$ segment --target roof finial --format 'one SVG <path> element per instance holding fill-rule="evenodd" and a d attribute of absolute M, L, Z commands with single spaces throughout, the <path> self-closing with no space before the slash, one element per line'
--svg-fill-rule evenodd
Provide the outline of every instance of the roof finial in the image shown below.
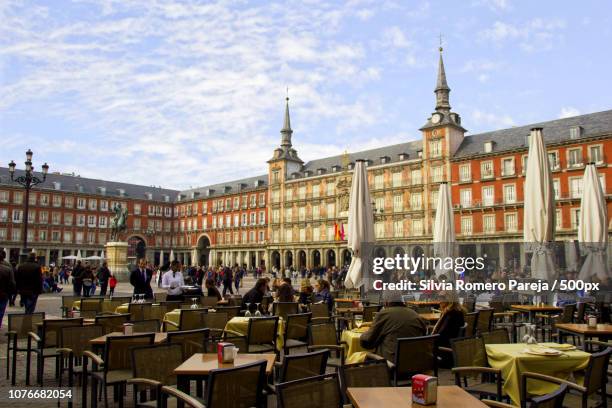
<path fill-rule="evenodd" d="M 286 90 L 286 101 L 289 101 L 289 88 L 287 85 Z"/>
<path fill-rule="evenodd" d="M 439 34 L 439 52 L 442 53 L 443 51 L 443 36 L 441 32 Z"/>
<path fill-rule="evenodd" d="M 286 90 L 287 94 L 286 99 L 286 103 L 283 127 L 281 130 L 281 147 L 286 148 L 291 148 L 291 137 L 292 131 L 290 123 L 289 105 L 288 86 Z"/>
<path fill-rule="evenodd" d="M 439 51 L 440 51 L 438 68 L 436 88 L 435 87 L 436 101 L 436 111 L 449 111 L 450 109 L 449 97 L 450 89 L 447 83 L 442 53 L 443 49 L 442 44 L 442 36 L 440 33 L 440 44 Z"/>

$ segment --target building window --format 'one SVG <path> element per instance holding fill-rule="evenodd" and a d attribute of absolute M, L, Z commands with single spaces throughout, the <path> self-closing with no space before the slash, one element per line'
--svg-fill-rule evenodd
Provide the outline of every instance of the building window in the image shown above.
<path fill-rule="evenodd" d="M 430 176 L 432 177 L 431 181 L 435 183 L 438 182 L 442 182 L 443 180 L 443 174 L 444 174 L 443 170 L 443 166 L 437 166 L 431 168 L 432 175 Z"/>
<path fill-rule="evenodd" d="M 13 192 L 13 200 L 14 204 L 16 204 L 21 205 L 23 202 L 23 194 L 20 192 Z"/>
<path fill-rule="evenodd" d="M 384 238 L 385 236 L 385 231 L 384 222 L 380 221 L 375 223 L 375 234 L 376 238 Z"/>
<path fill-rule="evenodd" d="M 74 197 L 70 196 L 66 196 L 64 200 L 64 207 L 67 208 L 73 208 L 74 206 Z"/>
<path fill-rule="evenodd" d="M 384 185 L 384 175 L 382 174 L 376 174 L 374 178 L 374 188 L 377 189 L 382 189 Z"/>
<path fill-rule="evenodd" d="M 292 232 L 293 232 L 291 228 L 287 228 L 285 231 L 285 238 L 286 242 L 292 242 L 293 238 L 293 236 Z"/>
<path fill-rule="evenodd" d="M 278 183 L 280 180 L 280 176 L 279 178 L 280 173 L 279 170 L 276 170 L 272 172 L 272 182 L 274 183 Z"/>
<path fill-rule="evenodd" d="M 301 242 L 305 242 L 306 240 L 306 230 L 303 228 L 302 227 L 299 231 L 299 241 Z"/>
<path fill-rule="evenodd" d="M 412 235 L 417 236 L 419 236 L 423 234 L 423 220 L 421 219 L 416 219 L 412 220 Z"/>
<path fill-rule="evenodd" d="M 493 162 L 489 160 L 490 161 L 485 161 L 481 162 L 481 177 L 482 179 L 486 179 L 493 178 L 494 176 L 493 166 Z"/>
<path fill-rule="evenodd" d="M 234 197 L 233 202 L 233 208 L 234 210 L 238 210 L 240 206 L 240 201 L 239 197 Z M 245 205 L 246 207 L 246 203 L 245 201 Z"/>
<path fill-rule="evenodd" d="M 572 208 L 571 210 L 570 208 L 571 220 L 571 228 L 575 230 L 576 229 L 577 229 L 580 223 L 579 218 L 580 220 L 580 208 Z"/>
<path fill-rule="evenodd" d="M 280 212 L 278 209 L 274 209 L 273 211 L 272 209 L 272 222 L 275 223 L 279 223 L 280 221 Z"/>
<path fill-rule="evenodd" d="M 298 198 L 302 200 L 306 198 L 306 186 L 300 186 L 298 189 Z"/>
<path fill-rule="evenodd" d="M 334 195 L 335 191 L 335 185 L 332 181 L 328 181 L 327 184 L 327 195 Z"/>
<path fill-rule="evenodd" d="M 562 228 L 562 210 L 560 209 L 556 209 L 555 214 L 555 226 L 556 230 L 561 230 Z"/>
<path fill-rule="evenodd" d="M 516 192 L 515 185 L 513 184 L 507 184 L 509 185 L 504 185 L 504 202 L 507 204 L 512 204 L 516 202 Z"/>
<path fill-rule="evenodd" d="M 431 196 L 431 205 L 433 208 L 437 208 L 438 198 L 439 194 L 439 190 L 434 190 L 430 192 Z"/>
<path fill-rule="evenodd" d="M 559 152 L 557 151 L 549 151 L 547 154 L 549 162 L 549 166 L 552 172 L 560 169 Z"/>
<path fill-rule="evenodd" d="M 494 233 L 496 229 L 495 220 L 495 215 L 493 214 L 488 214 L 483 216 L 483 228 L 485 233 Z"/>
<path fill-rule="evenodd" d="M 375 210 L 378 212 L 384 212 L 385 206 L 385 198 L 383 197 L 377 197 L 374 204 L 375 206 Z"/>
<path fill-rule="evenodd" d="M 560 180 L 558 179 L 554 179 L 552 180 L 554 196 L 555 200 L 559 200 L 561 197 L 560 184 Z"/>
<path fill-rule="evenodd" d="M 472 229 L 472 219 L 471 215 L 466 217 L 461 217 L 461 230 L 464 235 L 472 235 L 473 230 Z"/>
<path fill-rule="evenodd" d="M 83 198 L 78 198 L 77 201 L 77 208 L 80 209 L 85 209 L 86 207 L 86 200 Z"/>
<path fill-rule="evenodd" d="M 514 159 L 513 157 L 509 158 L 506 158 L 502 159 L 502 176 L 505 177 L 510 176 L 514 176 L 515 172 Z"/>
<path fill-rule="evenodd" d="M 508 232 L 515 232 L 518 230 L 518 226 L 517 215 L 516 213 L 508 213 L 504 215 L 505 230 Z"/>
<path fill-rule="evenodd" d="M 64 225 L 68 226 L 72 226 L 73 222 L 73 214 L 71 213 L 64 213 Z"/>
<path fill-rule="evenodd" d="M 63 238 L 63 242 L 66 243 L 71 243 L 72 241 L 72 233 L 69 231 L 64 231 Z"/>
<path fill-rule="evenodd" d="M 398 194 L 393 196 L 393 206 L 394 212 L 399 212 L 403 211 L 403 198 L 402 194 Z"/>
<path fill-rule="evenodd" d="M 569 167 L 581 167 L 583 163 L 582 162 L 582 149 L 580 148 L 577 148 L 573 149 L 569 149 L 568 152 L 568 159 Z"/>
<path fill-rule="evenodd" d="M 582 177 L 574 177 L 569 179 L 570 193 L 570 197 L 573 198 L 581 198 L 583 187 L 583 182 Z"/>
<path fill-rule="evenodd" d="M 13 241 L 17 241 L 21 240 L 21 229 L 12 229 L 11 235 Z"/>
<path fill-rule="evenodd" d="M 327 206 L 327 218 L 335 218 L 335 204 L 333 203 L 328 203 Z"/>
<path fill-rule="evenodd" d="M 251 212 L 249 216 L 250 221 L 250 225 L 256 225 L 256 219 L 257 213 L 255 212 Z"/>
<path fill-rule="evenodd" d="M 486 153 L 488 153 L 492 152 L 493 148 L 493 142 L 489 141 L 488 141 L 484 143 L 484 152 Z"/>
<path fill-rule="evenodd" d="M 62 203 L 62 197 L 59 195 L 53 195 L 52 199 L 52 203 L 53 207 L 60 207 Z"/>
<path fill-rule="evenodd" d="M 414 185 L 418 185 L 422 184 L 422 173 L 420 169 L 416 169 L 411 171 L 411 184 Z"/>
<path fill-rule="evenodd" d="M 320 209 L 319 205 L 313 205 L 312 210 L 312 214 L 313 220 L 318 220 L 320 217 Z"/>
<path fill-rule="evenodd" d="M 398 221 L 394 221 L 393 226 L 394 237 L 402 237 L 404 236 L 403 229 L 403 221 L 401 220 L 396 220 Z"/>
<path fill-rule="evenodd" d="M 602 146 L 600 145 L 593 145 L 588 147 L 589 157 L 589 161 L 598 164 L 604 163 L 602 151 Z"/>
<path fill-rule="evenodd" d="M 289 223 L 292 222 L 292 208 L 286 208 L 285 211 L 285 222 Z"/>
<path fill-rule="evenodd" d="M 439 157 L 442 155 L 442 143 L 441 139 L 436 139 L 438 140 L 431 140 L 429 143 L 430 153 L 430 157 L 434 158 Z"/>
<path fill-rule="evenodd" d="M 460 190 L 460 203 L 462 207 L 466 208 L 470 208 L 472 204 L 472 192 L 471 188 L 467 188 L 469 189 L 464 189 Z"/>
<path fill-rule="evenodd" d="M 5 203 L 7 203 L 9 199 L 9 195 L 8 191 L 0 191 L 0 202 Z"/>
<path fill-rule="evenodd" d="M 102 228 L 106 228 L 107 226 L 107 217 L 103 216 L 100 216 L 99 221 L 99 227 Z"/>
<path fill-rule="evenodd" d="M 483 206 L 493 206 L 494 204 L 494 186 L 484 186 L 486 187 L 482 187 L 482 202 Z"/>
<path fill-rule="evenodd" d="M 467 182 L 471 181 L 471 166 L 468 162 L 467 164 L 463 164 L 459 166 L 459 178 L 460 182 Z"/>
<path fill-rule="evenodd" d="M 22 210 L 17 209 L 13 209 L 12 212 L 12 222 L 15 223 L 21 223 L 22 221 L 23 214 Z"/>
<path fill-rule="evenodd" d="M 140 215 L 141 213 L 141 204 L 137 203 L 135 203 L 133 208 L 134 214 L 135 215 Z"/>
<path fill-rule="evenodd" d="M 4 208 L 0 208 L 0 222 L 8 222 L 8 209 Z"/>
<path fill-rule="evenodd" d="M 298 210 L 298 220 L 301 222 L 305 221 L 306 217 L 306 208 L 305 206 L 301 206 Z"/>
<path fill-rule="evenodd" d="M 3 241 L 7 240 L 7 229 L 5 228 L 0 228 L 0 240 Z M 8 258 L 8 253 L 7 256 Z"/>
<path fill-rule="evenodd" d="M 402 185 L 402 173 L 400 172 L 394 172 L 392 175 L 392 186 L 395 187 L 401 187 Z"/>
<path fill-rule="evenodd" d="M 314 184 L 312 187 L 312 194 L 313 198 L 318 198 L 320 195 L 320 184 Z"/>
<path fill-rule="evenodd" d="M 411 210 L 421 210 L 422 208 L 422 194 L 420 193 L 414 193 L 412 194 L 411 195 Z"/>
<path fill-rule="evenodd" d="M 32 206 L 36 205 L 37 197 L 37 193 L 31 192 L 29 198 L 29 202 L 30 206 Z"/>
<path fill-rule="evenodd" d="M 100 203 L 100 211 L 108 211 L 108 201 L 104 200 L 101 200 Z"/>
<path fill-rule="evenodd" d="M 39 241 L 43 242 L 47 241 L 47 230 L 39 230 L 39 232 L 38 237 Z"/>
<path fill-rule="evenodd" d="M 89 199 L 89 210 L 94 211 L 97 209 L 97 200 L 93 199 Z"/>

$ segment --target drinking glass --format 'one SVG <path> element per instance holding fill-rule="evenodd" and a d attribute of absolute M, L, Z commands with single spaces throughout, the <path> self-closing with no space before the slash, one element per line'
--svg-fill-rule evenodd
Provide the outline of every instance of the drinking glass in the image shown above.
<path fill-rule="evenodd" d="M 363 316 L 361 315 L 355 315 L 354 318 L 354 322 L 357 329 L 360 329 L 362 325 L 363 321 Z"/>
<path fill-rule="evenodd" d="M 197 298 L 192 298 L 192 302 L 191 309 L 197 309 L 198 307 L 197 302 Z"/>
<path fill-rule="evenodd" d="M 261 317 L 262 314 L 261 313 L 259 309 L 260 307 L 260 303 L 256 303 L 256 307 L 255 316 L 257 317 Z"/>
<path fill-rule="evenodd" d="M 251 303 L 246 303 L 247 309 L 245 313 L 245 317 L 251 317 L 250 306 Z"/>

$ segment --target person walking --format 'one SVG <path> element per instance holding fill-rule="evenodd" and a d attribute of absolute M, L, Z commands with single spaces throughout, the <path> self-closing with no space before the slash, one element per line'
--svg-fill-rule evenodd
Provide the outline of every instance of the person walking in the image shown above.
<path fill-rule="evenodd" d="M 81 262 L 82 261 L 77 261 L 77 262 L 74 268 L 73 267 L 72 275 L 73 291 L 75 296 L 81 296 L 82 288 L 82 276 L 84 272 L 84 268 Z"/>
<path fill-rule="evenodd" d="M 110 278 L 109 279 L 109 283 L 110 291 L 109 295 L 111 298 L 114 294 L 114 291 L 117 284 L 117 280 L 115 276 L 111 274 Z"/>
<path fill-rule="evenodd" d="M 103 262 L 101 266 L 98 269 L 97 274 L 97 278 L 100 285 L 100 296 L 106 296 L 107 289 L 108 285 L 108 280 L 110 277 L 110 271 L 107 265 L 107 262 Z"/>
<path fill-rule="evenodd" d="M 223 272 L 223 291 L 222 293 L 224 297 L 229 289 L 230 294 L 234 295 L 233 294 L 232 283 L 233 285 L 233 273 L 231 268 L 227 267 L 226 267 Z"/>
<path fill-rule="evenodd" d="M 83 297 L 90 297 L 95 291 L 95 284 L 94 280 L 95 278 L 91 267 L 89 265 L 85 266 L 85 267 L 81 276 Z"/>
<path fill-rule="evenodd" d="M 145 298 L 149 299 L 153 299 L 153 292 L 151 287 L 152 271 L 146 267 L 147 264 L 145 259 L 143 258 L 139 260 L 139 266 L 130 273 L 130 282 L 133 287 L 133 295 L 145 295 Z"/>
<path fill-rule="evenodd" d="M 36 261 L 36 254 L 31 252 L 28 256 L 27 261 L 22 263 L 18 266 L 15 278 L 16 284 L 16 288 L 24 305 L 26 315 L 27 314 L 32 314 L 35 310 L 38 297 L 42 292 L 42 270 L 40 265 Z"/>
<path fill-rule="evenodd" d="M 5 311 L 11 295 L 15 292 L 16 286 L 13 268 L 11 264 L 6 261 L 6 253 L 4 250 L 0 250 L 0 329 L 2 326 L 2 322 Z"/>

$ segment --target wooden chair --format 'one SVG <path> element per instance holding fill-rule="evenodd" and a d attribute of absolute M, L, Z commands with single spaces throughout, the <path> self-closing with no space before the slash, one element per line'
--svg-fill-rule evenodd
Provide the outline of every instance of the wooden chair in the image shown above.
<path fill-rule="evenodd" d="M 207 313 L 202 315 L 202 327 L 209 329 L 209 339 L 211 343 L 211 346 L 215 346 L 223 337 L 224 331 L 227 324 L 229 320 L 227 313 L 217 311 L 216 313 Z"/>
<path fill-rule="evenodd" d="M 287 319 L 287 315 L 292 314 L 299 314 L 299 304 L 296 302 L 273 302 L 273 315 L 278 316 L 285 320 Z"/>
<path fill-rule="evenodd" d="M 263 390 L 266 383 L 266 360 L 261 360 L 253 363 L 242 365 L 234 368 L 222 369 L 213 369 L 209 373 L 206 390 L 206 399 L 205 406 L 210 408 L 239 407 L 261 407 L 265 406 L 264 395 Z M 231 389 L 231 396 L 227 393 Z M 239 383 L 239 388 L 235 385 Z"/>
<path fill-rule="evenodd" d="M 190 330 L 197 329 L 202 327 L 202 315 L 207 313 L 208 309 L 204 308 L 199 308 L 197 309 L 180 309 L 180 316 L 178 324 L 174 322 L 164 319 L 163 323 L 165 331 L 168 331 L 167 328 L 170 327 L 174 329 L 183 330 Z"/>
<path fill-rule="evenodd" d="M 325 372 L 329 355 L 329 350 L 323 350 L 303 354 L 285 355 L 280 363 L 276 363 L 276 367 L 278 372 L 277 377 L 277 382 L 286 382 L 325 374 Z"/>
<path fill-rule="evenodd" d="M 123 331 L 123 325 L 129 322 L 130 318 L 130 313 L 125 314 L 111 315 L 100 316 L 96 316 L 95 320 L 95 324 L 102 326 L 104 330 L 103 334 L 107 334 L 111 332 L 118 332 Z"/>
<path fill-rule="evenodd" d="M 470 337 L 476 335 L 476 330 L 479 312 L 477 310 L 476 312 L 472 312 L 464 314 L 464 320 L 466 324 L 465 335 L 466 337 Z"/>
<path fill-rule="evenodd" d="M 394 361 L 388 363 L 392 374 L 392 381 L 394 386 L 399 386 L 400 383 L 411 382 L 412 375 L 421 373 L 425 374 L 428 373 L 437 377 L 437 339 L 439 335 L 434 335 L 402 338 L 398 338 L 395 352 Z"/>
<path fill-rule="evenodd" d="M 45 312 L 38 312 L 33 314 L 17 313 L 13 313 L 7 314 L 8 323 L 7 334 L 7 349 L 6 354 L 7 358 L 6 367 L 6 378 L 11 378 L 11 385 L 15 386 L 16 382 L 17 352 L 28 352 L 28 347 L 19 346 L 18 340 L 29 338 L 28 333 L 37 331 L 38 324 L 42 324 L 45 319 Z M 29 384 L 29 376 L 30 378 L 29 366 L 26 366 L 26 374 L 27 384 Z"/>
<path fill-rule="evenodd" d="M 391 387 L 391 382 L 388 365 L 385 359 L 374 360 L 369 360 L 363 363 L 347 365 L 341 366 L 340 371 L 341 385 L 345 403 L 350 403 L 349 399 L 346 394 L 347 387 Z"/>
<path fill-rule="evenodd" d="M 40 336 L 32 331 L 28 333 L 28 348 L 26 364 L 26 372 L 29 373 L 30 369 L 30 354 L 33 353 L 37 355 L 37 384 L 43 386 L 44 363 L 45 359 L 52 358 L 56 360 L 55 375 L 58 379 L 60 374 L 59 355 L 56 349 L 60 347 L 61 341 L 61 329 L 65 327 L 82 326 L 83 322 L 83 318 L 71 318 L 69 319 L 47 319 L 43 320 L 40 332 Z M 26 376 L 26 385 L 29 385 L 29 375 Z M 33 348 L 33 341 L 35 345 Z"/>
<path fill-rule="evenodd" d="M 529 408 L 563 408 L 564 404 L 563 403 L 568 390 L 568 386 L 564 384 L 551 393 L 541 396 L 532 398 L 529 405 Z M 519 408 L 515 406 L 497 401 L 486 399 L 481 401 L 489 407 L 496 408 Z"/>
<path fill-rule="evenodd" d="M 227 315 L 229 320 L 230 320 L 235 317 L 237 317 L 240 313 L 240 306 L 219 306 L 214 310 L 216 310 L 218 314 L 219 312 L 228 314 Z"/>
<path fill-rule="evenodd" d="M 201 302 L 203 307 L 215 308 L 217 306 L 218 302 L 218 301 L 217 297 L 213 296 L 204 296 L 203 298 L 202 296 Z"/>
<path fill-rule="evenodd" d="M 493 324 L 493 319 L 494 309 L 489 308 L 487 309 L 479 309 L 478 314 L 476 328 L 476 333 L 478 334 L 487 332 L 491 331 Z"/>
<path fill-rule="evenodd" d="M 63 378 L 63 372 L 67 370 L 68 376 L 68 387 L 74 386 L 73 379 L 76 375 L 82 375 L 82 366 L 79 364 L 83 357 L 84 352 L 92 349 L 89 340 L 99 337 L 105 334 L 105 327 L 101 325 L 87 325 L 85 326 L 79 326 L 65 327 L 61 329 L 61 336 L 60 347 L 56 350 L 61 356 L 60 366 L 59 387 L 62 387 Z"/>
<path fill-rule="evenodd" d="M 310 323 L 311 313 L 302 313 L 300 314 L 290 314 L 286 316 L 284 335 L 284 354 L 288 354 L 291 348 L 308 347 L 308 326 Z"/>
<path fill-rule="evenodd" d="M 195 398 L 189 395 L 182 392 L 175 388 L 166 386 L 161 386 L 161 391 L 160 408 L 168 408 L 168 398 L 171 397 L 177 400 L 177 407 L 179 402 L 188 407 L 193 408 L 205 408 L 207 407 Z"/>
<path fill-rule="evenodd" d="M 307 406 L 310 408 L 342 408 L 343 404 L 343 400 L 337 374 L 333 373 L 278 384 L 276 388 L 277 392 L 277 404 L 278 408 L 291 408 L 304 405 L 304 401 L 308 402 Z"/>
<path fill-rule="evenodd" d="M 272 317 L 262 317 L 249 319 L 248 330 L 246 336 L 240 333 L 228 330 L 224 330 L 226 339 L 231 339 L 231 341 L 242 341 L 244 345 L 246 353 L 258 353 L 277 352 L 277 348 L 276 344 L 277 340 L 278 324 L 278 316 L 274 316 Z"/>
<path fill-rule="evenodd" d="M 345 359 L 345 354 L 348 347 L 348 343 L 338 340 L 338 335 L 334 324 L 330 322 L 325 323 L 311 324 L 308 326 L 309 340 L 308 351 L 327 349 L 331 351 L 335 351 L 336 357 L 328 360 L 328 365 L 338 368 L 344 365 Z"/>
<path fill-rule="evenodd" d="M 495 329 L 489 332 L 481 333 L 481 337 L 483 338 L 485 344 L 506 344 L 510 343 L 510 339 L 508 333 L 508 331 L 504 328 L 498 328 L 500 329 Z"/>
<path fill-rule="evenodd" d="M 96 297 L 89 297 L 85 298 L 81 298 L 80 303 L 80 317 L 85 318 L 95 318 L 97 314 L 102 313 L 102 303 L 104 300 L 104 298 Z"/>
<path fill-rule="evenodd" d="M 185 360 L 189 358 L 196 353 L 206 353 L 208 339 L 210 330 L 205 328 L 182 331 L 169 331 L 167 337 L 167 343 L 180 344 L 183 350 L 183 355 Z"/>
<path fill-rule="evenodd" d="M 380 311 L 382 307 L 381 305 L 370 305 L 368 306 L 364 306 L 363 309 L 363 321 L 366 322 L 372 322 L 374 319 L 374 315 Z"/>
<path fill-rule="evenodd" d="M 131 314 L 130 320 L 134 321 L 145 320 L 149 317 L 151 313 L 152 303 L 130 303 L 127 311 Z"/>
<path fill-rule="evenodd" d="M 130 321 L 129 323 L 133 324 L 133 332 L 136 333 L 159 332 L 161 329 L 161 324 L 159 320 L 155 319 L 149 319 L 147 320 Z"/>
<path fill-rule="evenodd" d="M 80 296 L 70 295 L 64 295 L 60 297 L 62 298 L 60 309 L 61 307 L 62 313 L 62 317 L 68 317 L 68 312 L 72 310 L 73 303 L 76 301 L 81 299 L 81 297 Z"/>

